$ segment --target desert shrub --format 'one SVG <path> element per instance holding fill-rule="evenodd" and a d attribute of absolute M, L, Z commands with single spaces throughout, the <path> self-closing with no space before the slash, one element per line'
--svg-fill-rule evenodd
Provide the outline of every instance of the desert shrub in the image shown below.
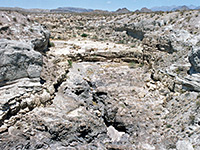
<path fill-rule="evenodd" d="M 171 128 L 173 126 L 171 124 L 167 124 L 166 126 L 167 128 Z"/>
<path fill-rule="evenodd" d="M 84 33 L 80 36 L 83 37 L 87 37 L 88 35 Z"/>
<path fill-rule="evenodd" d="M 68 64 L 71 69 L 72 67 L 72 61 L 70 60 L 68 60 Z"/>
<path fill-rule="evenodd" d="M 35 31 L 31 28 L 28 30 L 31 32 Z"/>
<path fill-rule="evenodd" d="M 132 62 L 129 63 L 129 68 L 136 68 L 136 64 L 134 61 Z"/>
<path fill-rule="evenodd" d="M 13 21 L 16 22 L 17 22 L 17 20 L 14 16 Z"/>
<path fill-rule="evenodd" d="M 194 115 L 190 115 L 189 118 L 191 124 L 193 125 L 195 120 L 195 116 Z"/>
<path fill-rule="evenodd" d="M 52 42 L 50 42 L 49 45 L 49 47 L 55 47 L 55 44 Z"/>

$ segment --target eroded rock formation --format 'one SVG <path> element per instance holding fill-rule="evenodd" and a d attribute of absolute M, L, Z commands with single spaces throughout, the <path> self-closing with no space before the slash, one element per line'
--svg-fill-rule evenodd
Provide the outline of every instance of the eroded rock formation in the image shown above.
<path fill-rule="evenodd" d="M 0 28 L 0 71 L 0 96 L 0 149 L 87 149 L 146 150 L 178 150 L 187 149 L 196 150 L 200 149 L 199 140 L 200 118 L 199 114 L 200 102 L 199 50 L 198 46 L 199 36 L 199 11 L 194 11 L 163 13 L 142 13 L 115 15 L 99 15 L 81 14 L 77 15 L 67 14 L 24 14 L 3 11 L 0 17 L 1 21 Z M 49 33 L 44 27 L 32 20 L 32 17 L 48 27 L 52 34 L 51 38 L 56 40 L 49 42 Z M 47 47 L 52 46 L 47 52 Z"/>

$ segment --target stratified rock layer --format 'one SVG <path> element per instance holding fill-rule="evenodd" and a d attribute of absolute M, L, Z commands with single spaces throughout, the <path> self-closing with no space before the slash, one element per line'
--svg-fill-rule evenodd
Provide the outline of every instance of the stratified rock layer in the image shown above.
<path fill-rule="evenodd" d="M 42 56 L 39 52 L 34 51 L 30 44 L 25 43 L 17 41 L 5 40 L 0 40 L 0 73 L 1 71 L 0 80 L 1 87 L 2 86 L 7 82 L 22 78 L 40 78 L 40 73 L 42 69 L 42 63 L 43 65 Z"/>
<path fill-rule="evenodd" d="M 192 66 L 192 69 L 196 72 L 200 73 L 200 48 L 198 47 L 194 47 L 196 48 L 193 48 L 189 56 L 189 60 Z"/>

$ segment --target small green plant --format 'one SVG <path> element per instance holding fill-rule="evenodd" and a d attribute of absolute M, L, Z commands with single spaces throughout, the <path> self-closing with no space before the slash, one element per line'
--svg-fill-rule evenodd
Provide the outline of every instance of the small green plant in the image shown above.
<path fill-rule="evenodd" d="M 31 32 L 35 31 L 31 28 L 28 30 Z"/>
<path fill-rule="evenodd" d="M 91 38 L 97 40 L 99 38 L 95 35 Z"/>
<path fill-rule="evenodd" d="M 200 100 L 196 101 L 196 107 L 199 108 L 200 108 Z"/>
<path fill-rule="evenodd" d="M 134 48 L 136 47 L 136 45 L 132 45 L 129 47 Z"/>
<path fill-rule="evenodd" d="M 190 115 L 189 118 L 191 124 L 193 125 L 195 120 L 195 116 L 194 115 Z"/>
<path fill-rule="evenodd" d="M 80 36 L 83 37 L 87 37 L 88 35 L 84 33 Z"/>
<path fill-rule="evenodd" d="M 14 16 L 13 21 L 16 22 L 17 22 L 17 20 Z"/>
<path fill-rule="evenodd" d="M 124 40 L 121 40 L 116 43 L 118 44 L 124 44 L 125 43 Z"/>
<path fill-rule="evenodd" d="M 167 124 L 166 126 L 167 128 L 171 128 L 173 126 L 171 124 Z"/>
<path fill-rule="evenodd" d="M 144 65 L 144 63 L 140 63 L 139 66 L 139 67 L 143 67 Z"/>
<path fill-rule="evenodd" d="M 50 42 L 49 45 L 49 47 L 55 47 L 55 44 L 52 42 Z"/>
<path fill-rule="evenodd" d="M 70 60 L 68 60 L 68 64 L 71 69 L 72 67 L 72 61 Z"/>
<path fill-rule="evenodd" d="M 136 68 L 136 63 L 134 62 L 130 62 L 129 64 L 129 68 Z"/>
<path fill-rule="evenodd" d="M 181 17 L 184 13 L 184 11 L 180 11 L 180 12 Z"/>

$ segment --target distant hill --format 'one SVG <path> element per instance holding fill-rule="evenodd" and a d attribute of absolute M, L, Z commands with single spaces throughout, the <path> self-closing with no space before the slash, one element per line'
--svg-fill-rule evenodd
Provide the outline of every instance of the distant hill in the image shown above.
<path fill-rule="evenodd" d="M 101 14 L 118 13 L 116 14 L 130 13 L 131 11 L 126 8 L 120 8 L 115 11 L 100 10 L 88 9 L 83 8 L 69 7 L 59 7 L 56 9 L 41 9 L 35 8 L 31 9 L 27 9 L 16 7 L 0 7 L 0 10 L 4 10 L 19 11 L 23 12 L 38 13 L 47 13 L 51 12 L 56 13 L 92 13 Z M 150 9 L 145 7 L 139 10 L 134 11 L 137 12 L 147 12 L 164 11 L 179 11 L 195 9 L 200 9 L 200 6 L 188 5 L 190 6 L 179 6 L 171 5 L 173 6 L 168 6 L 154 7 Z"/>
<path fill-rule="evenodd" d="M 200 9 L 200 5 L 199 7 L 193 5 L 185 6 L 187 5 L 179 6 L 171 5 L 173 6 L 168 6 L 154 7 L 151 8 L 152 11 L 172 11 L 181 10 L 179 11 L 194 9 Z"/>
<path fill-rule="evenodd" d="M 47 13 L 51 11 L 47 9 L 41 9 L 35 8 L 31 9 L 27 9 L 16 7 L 0 7 L 0 10 L 8 10 L 15 11 L 28 12 L 41 13 Z"/>
<path fill-rule="evenodd" d="M 60 7 L 56 9 L 51 9 L 50 12 L 66 13 L 78 13 L 91 12 L 94 10 L 92 9 L 86 9 L 82 8 L 68 7 Z"/>
<path fill-rule="evenodd" d="M 153 7 L 150 9 L 153 11 L 170 11 L 175 8 L 178 7 L 174 5 L 172 6 L 167 6 Z"/>
<path fill-rule="evenodd" d="M 142 12 L 152 12 L 152 10 L 145 7 L 144 7 L 139 11 Z"/>
<path fill-rule="evenodd" d="M 94 10 L 90 13 L 99 14 L 107 14 L 112 13 L 106 10 Z"/>
<path fill-rule="evenodd" d="M 139 11 L 138 9 L 134 12 L 152 12 L 152 10 L 145 7 L 141 8 Z"/>
<path fill-rule="evenodd" d="M 199 7 L 194 8 L 196 9 L 200 9 L 200 5 Z"/>
<path fill-rule="evenodd" d="M 131 11 L 126 8 L 119 8 L 119 9 L 114 12 L 116 13 L 130 13 Z"/>
<path fill-rule="evenodd" d="M 184 5 L 185 6 L 180 6 L 173 9 L 171 10 L 174 11 L 181 11 L 190 10 L 190 8 Z"/>

